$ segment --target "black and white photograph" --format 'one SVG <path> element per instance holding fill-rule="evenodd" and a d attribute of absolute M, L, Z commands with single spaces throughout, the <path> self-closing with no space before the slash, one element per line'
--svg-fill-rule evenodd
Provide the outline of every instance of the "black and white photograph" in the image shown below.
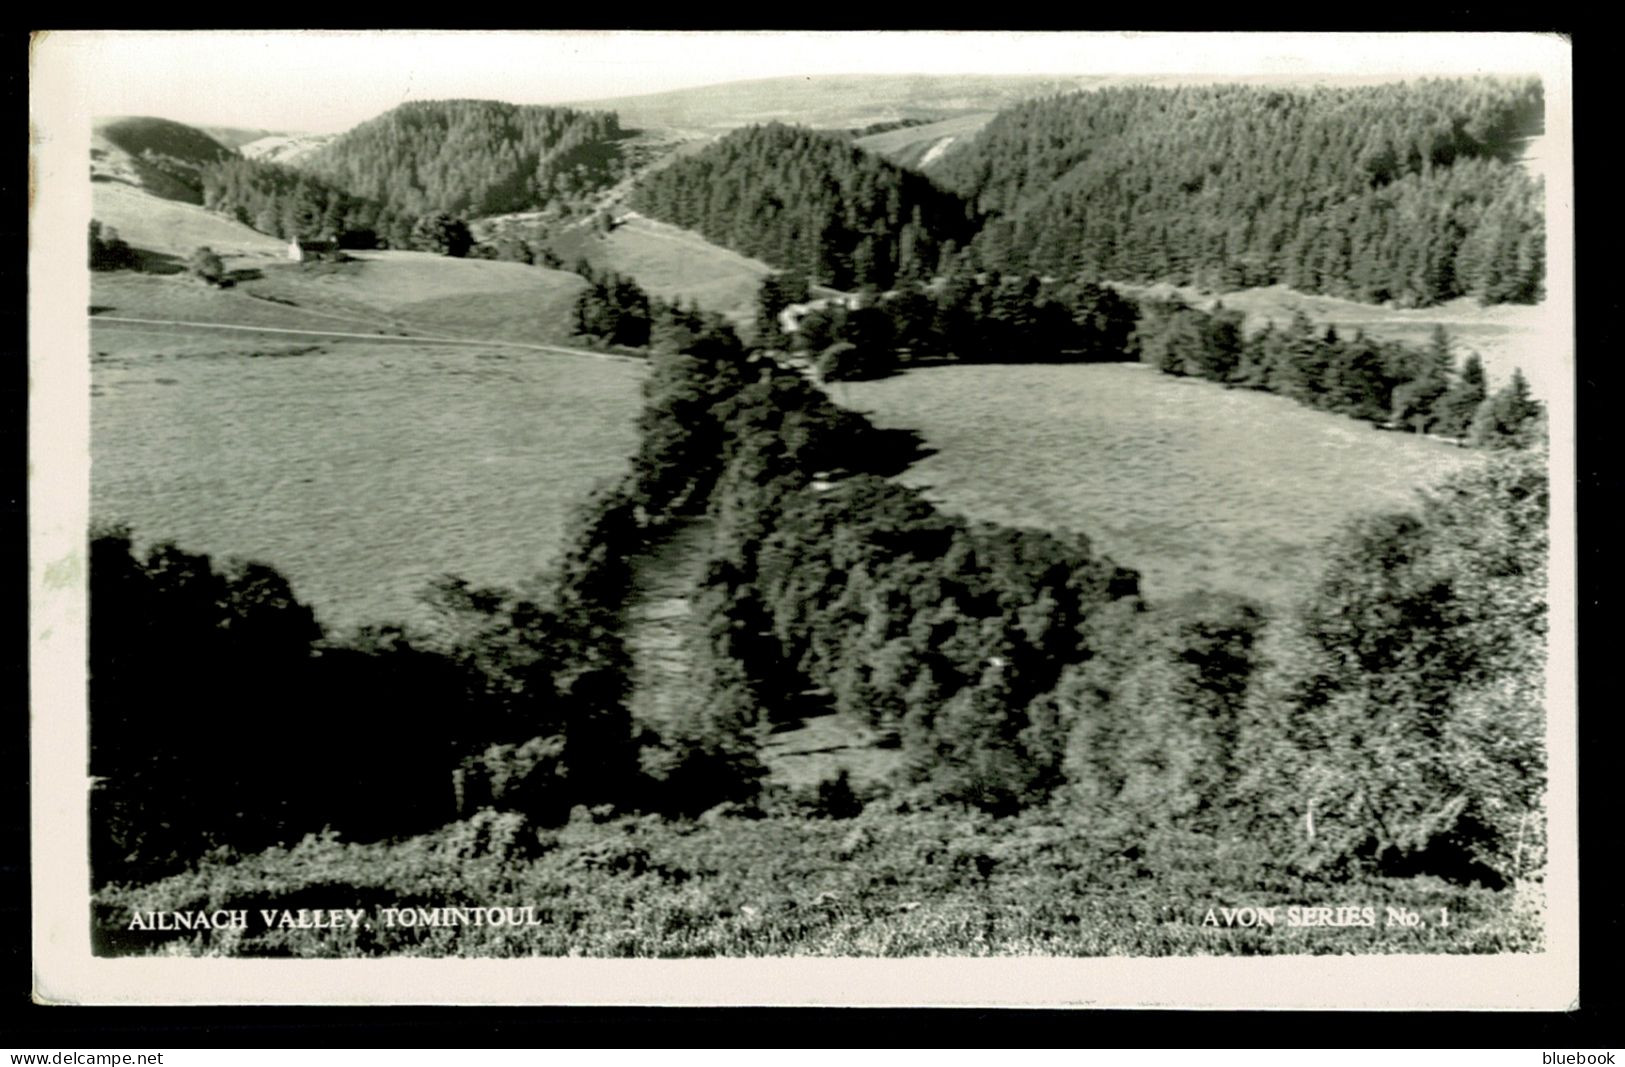
<path fill-rule="evenodd" d="M 42 31 L 31 52 L 31 538 L 36 998 L 63 1003 L 365 1002 L 1122 1005 L 1555 1009 L 1577 996 L 1572 96 L 1568 40 L 1539 33 Z"/>

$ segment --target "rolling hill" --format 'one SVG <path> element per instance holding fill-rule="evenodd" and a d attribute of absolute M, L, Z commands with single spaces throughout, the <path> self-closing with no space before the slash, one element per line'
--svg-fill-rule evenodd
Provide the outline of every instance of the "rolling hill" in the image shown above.
<path fill-rule="evenodd" d="M 224 126 L 199 126 L 199 130 L 225 146 L 240 151 L 245 145 L 270 138 L 284 138 L 298 135 L 273 130 Z"/>
<path fill-rule="evenodd" d="M 197 128 L 160 118 L 136 116 L 101 119 L 93 123 L 93 134 L 109 144 L 133 155 L 155 155 L 195 165 L 227 158 L 234 154 L 232 149 Z"/>
<path fill-rule="evenodd" d="M 200 245 L 207 245 L 224 256 L 283 256 L 287 244 L 277 238 L 260 233 L 235 221 L 207 211 L 199 204 L 162 198 L 143 188 L 119 182 L 96 182 L 92 188 L 92 210 L 94 218 L 115 228 L 124 240 L 139 251 L 182 260 Z"/>
<path fill-rule="evenodd" d="M 825 75 L 748 80 L 644 95 L 573 102 L 569 106 L 616 111 L 625 126 L 725 130 L 746 125 L 778 121 L 831 129 L 859 128 L 872 123 L 911 118 L 940 118 L 969 113 L 990 113 L 1025 99 L 1090 87 L 1103 81 L 1099 76 L 901 75 Z"/>
<path fill-rule="evenodd" d="M 703 309 L 724 315 L 739 328 L 753 319 L 755 300 L 763 278 L 775 271 L 769 264 L 712 243 L 699 234 L 630 212 L 606 236 L 586 226 L 571 227 L 557 234 L 549 244 L 567 265 L 585 258 L 596 272 L 610 271 L 631 277 L 645 292 L 668 301 L 695 302 Z"/>
<path fill-rule="evenodd" d="M 963 200 L 921 175 L 854 146 L 845 136 L 774 123 L 736 130 L 705 149 L 653 172 L 638 183 L 628 202 L 639 212 L 700 233 L 734 250 L 841 289 L 871 283 L 887 288 L 899 277 L 923 277 L 936 268 L 942 249 L 968 242 L 980 221 Z"/>
<path fill-rule="evenodd" d="M 243 144 L 238 150 L 247 158 L 293 166 L 333 141 L 340 134 L 278 134 L 266 136 Z"/>
<path fill-rule="evenodd" d="M 1386 75 L 1338 75 L 1282 74 L 1233 76 L 1169 73 L 1163 74 L 1009 75 L 862 74 L 783 77 L 724 83 L 643 95 L 571 101 L 566 106 L 615 111 L 628 128 L 658 127 L 719 132 L 747 125 L 778 121 L 825 129 L 853 129 L 880 122 L 919 118 L 938 120 L 993 113 L 1036 98 L 1119 85 L 1263 84 L 1268 85 L 1359 85 L 1394 80 Z"/>
<path fill-rule="evenodd" d="M 355 196 L 367 198 L 409 215 L 440 211 L 471 217 L 539 208 L 553 202 L 569 203 L 615 183 L 626 170 L 619 143 L 625 136 L 614 114 L 548 107 L 520 106 L 486 99 L 409 102 L 354 128 L 300 158 L 299 167 L 332 182 Z"/>
<path fill-rule="evenodd" d="M 200 204 L 202 200 L 200 170 L 203 166 L 234 157 L 237 153 L 199 129 L 163 119 L 150 117 L 121 117 L 96 120 L 92 126 L 91 163 L 92 181 L 119 182 L 147 190 L 157 197 Z"/>
<path fill-rule="evenodd" d="M 1423 306 L 1470 294 L 1486 303 L 1538 301 L 1544 264 L 1543 195 L 1514 158 L 1543 111 L 1543 90 L 1537 79 L 1460 78 L 1353 87 L 1303 89 L 1231 85 L 1172 88 L 1120 88 L 1033 101 L 1003 112 L 932 174 L 990 218 L 975 240 L 981 264 L 1001 270 L 1073 273 L 1122 281 L 1192 283 L 1230 289 L 1277 284 L 1374 303 Z"/>
<path fill-rule="evenodd" d="M 295 264 L 283 259 L 283 243 L 191 206 L 111 183 L 97 188 L 97 212 L 150 255 L 175 263 L 200 242 L 224 251 L 236 284 L 216 291 L 177 273 L 118 271 L 92 274 L 92 504 L 95 517 L 132 523 L 139 538 L 169 538 L 210 554 L 261 559 L 285 571 L 296 588 L 335 626 L 425 618 L 417 595 L 427 581 L 452 570 L 480 583 L 517 583 L 544 568 L 558 548 L 570 510 L 597 480 L 618 474 L 633 443 L 643 361 L 551 350 L 548 343 L 569 339 L 570 307 L 585 282 L 573 274 L 521 265 L 400 251 L 361 252 L 352 262 Z"/>

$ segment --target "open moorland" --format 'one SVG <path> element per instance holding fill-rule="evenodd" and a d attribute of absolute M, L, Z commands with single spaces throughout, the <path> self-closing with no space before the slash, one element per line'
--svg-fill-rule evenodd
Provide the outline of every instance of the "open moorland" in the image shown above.
<path fill-rule="evenodd" d="M 1304 591 L 1324 561 L 1319 543 L 1357 513 L 1413 507 L 1417 489 L 1474 460 L 1476 454 L 1442 441 L 1383 431 L 1340 416 L 1306 409 L 1285 398 L 1162 375 L 1141 364 L 1017 365 L 918 368 L 886 381 L 839 383 L 832 395 L 882 426 L 916 429 L 935 452 L 900 477 L 952 512 L 1002 524 L 1083 531 L 1111 557 L 1142 572 L 1146 592 L 1156 600 L 1201 589 L 1240 592 L 1284 606 Z"/>

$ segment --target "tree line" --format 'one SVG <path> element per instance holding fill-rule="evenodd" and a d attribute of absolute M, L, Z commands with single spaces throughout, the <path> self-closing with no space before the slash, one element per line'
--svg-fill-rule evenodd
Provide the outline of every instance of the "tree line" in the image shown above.
<path fill-rule="evenodd" d="M 202 168 L 203 206 L 264 234 L 288 240 L 332 240 L 345 249 L 393 248 L 426 251 L 454 257 L 470 255 L 476 248 L 470 229 L 461 217 L 440 210 L 421 215 L 405 214 L 365 197 L 356 196 L 309 173 L 286 166 L 242 158 L 234 158 Z M 486 258 L 497 258 L 494 249 Z"/>
<path fill-rule="evenodd" d="M 1517 368 L 1503 388 L 1489 395 L 1482 360 L 1470 352 L 1457 369 L 1448 332 L 1436 325 L 1428 346 L 1419 348 L 1399 342 L 1375 340 L 1358 331 L 1344 339 L 1333 326 L 1319 331 L 1300 310 L 1283 328 L 1270 321 L 1264 329 L 1247 334 L 1241 313 L 1218 305 L 1209 313 L 1177 301 L 1145 300 L 1132 338 L 1141 358 L 1169 375 L 1194 377 L 1284 395 L 1303 405 L 1409 431 L 1452 437 L 1490 448 L 1529 447 L 1544 434 L 1544 409 Z"/>
<path fill-rule="evenodd" d="M 1086 362 L 1130 359 L 1137 313 L 1134 303 L 1110 288 L 1083 281 L 1044 280 L 1033 274 L 1003 276 L 995 272 L 974 272 L 960 258 L 946 276 L 928 282 L 905 282 L 883 293 L 870 286 L 858 292 L 854 301 L 827 300 L 803 314 L 789 331 L 779 317 L 787 308 L 813 300 L 807 280 L 785 273 L 767 276 L 758 291 L 754 322 L 756 343 L 763 348 L 788 350 L 809 359 L 826 381 L 881 377 L 903 364 L 936 361 L 975 362 Z"/>
<path fill-rule="evenodd" d="M 140 261 L 138 256 L 128 243 L 121 238 L 116 229 L 93 219 L 89 225 L 89 266 L 92 271 L 107 271 L 137 267 Z"/>
<path fill-rule="evenodd" d="M 202 167 L 203 206 L 262 233 L 284 239 L 337 239 L 343 248 L 411 248 L 418 217 L 389 208 L 375 200 L 353 194 L 336 185 L 304 171 L 277 164 L 242 158 L 232 158 Z"/>
<path fill-rule="evenodd" d="M 973 245 L 983 266 L 1136 281 L 1166 281 L 1225 289 L 1277 284 L 1363 301 L 1425 306 L 1468 294 L 1485 303 L 1538 301 L 1542 293 L 1544 233 L 1541 187 L 1515 161 L 1516 139 L 1538 125 L 1544 104 L 1539 80 L 1469 78 L 1360 87 L 1295 89 L 1242 86 L 1107 89 L 1032 101 L 1002 112 L 969 144 L 932 173 L 990 218 Z"/>
<path fill-rule="evenodd" d="M 712 241 L 840 290 L 867 284 L 889 289 L 898 278 L 929 278 L 943 257 L 967 243 L 978 222 L 959 198 L 938 188 L 931 180 L 852 145 L 845 136 L 774 123 L 735 131 L 704 150 L 678 159 L 641 179 L 629 203 L 645 214 L 699 232 Z"/>
<path fill-rule="evenodd" d="M 572 332 L 597 345 L 640 348 L 647 346 L 650 340 L 652 316 L 658 304 L 629 276 L 610 271 L 596 272 L 586 258 L 581 258 L 572 269 L 588 283 L 578 295 L 572 307 Z"/>

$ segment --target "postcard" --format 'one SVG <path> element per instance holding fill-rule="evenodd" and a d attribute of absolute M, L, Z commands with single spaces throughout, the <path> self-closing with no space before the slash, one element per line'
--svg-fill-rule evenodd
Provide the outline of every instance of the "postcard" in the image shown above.
<path fill-rule="evenodd" d="M 907 32 L 388 32 L 73 31 L 36 33 L 31 46 L 30 487 L 35 999 L 56 1004 L 546 1004 L 1567 1009 L 1578 1003 L 1572 76 L 1568 41 L 1555 35 Z"/>

